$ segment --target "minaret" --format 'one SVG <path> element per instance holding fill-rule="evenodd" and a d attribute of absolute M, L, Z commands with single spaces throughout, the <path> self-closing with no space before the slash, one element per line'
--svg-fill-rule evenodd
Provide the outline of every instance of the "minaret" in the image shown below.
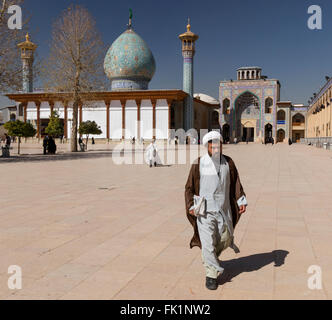
<path fill-rule="evenodd" d="M 26 36 L 26 41 L 17 45 L 20 48 L 21 52 L 21 56 L 23 68 L 23 92 L 33 92 L 33 68 L 34 56 L 34 52 L 37 48 L 37 45 L 31 42 L 30 38 L 28 33 Z"/>
<path fill-rule="evenodd" d="M 189 96 L 186 100 L 185 105 L 185 130 L 188 131 L 194 127 L 194 114 L 193 97 L 194 93 L 193 72 L 193 61 L 195 53 L 195 42 L 199 39 L 198 35 L 194 34 L 191 30 L 190 20 L 188 18 L 187 32 L 180 35 L 179 37 L 182 42 L 182 50 L 184 61 L 183 87 L 183 91 L 189 94 Z"/>

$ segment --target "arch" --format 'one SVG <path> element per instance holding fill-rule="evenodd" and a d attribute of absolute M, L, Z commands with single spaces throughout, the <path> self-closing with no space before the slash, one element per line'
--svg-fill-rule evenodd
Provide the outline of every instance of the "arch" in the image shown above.
<path fill-rule="evenodd" d="M 247 128 L 252 128 L 253 125 L 251 121 L 248 121 L 242 125 L 244 126 L 242 127 Z"/>
<path fill-rule="evenodd" d="M 222 130 L 222 134 L 224 142 L 225 143 L 229 142 L 230 140 L 230 128 L 229 124 L 224 124 Z"/>
<path fill-rule="evenodd" d="M 235 107 L 235 115 L 233 118 L 233 127 L 235 131 L 235 136 L 239 141 L 243 138 L 245 134 L 244 129 L 242 125 L 242 119 L 254 120 L 255 124 L 250 128 L 245 128 L 250 130 L 250 139 L 255 139 L 255 134 L 257 135 L 261 128 L 260 126 L 261 120 L 261 103 L 259 97 L 252 92 L 248 90 L 243 92 L 236 98 L 234 103 Z M 256 120 L 258 123 L 258 129 L 256 126 Z"/>
<path fill-rule="evenodd" d="M 227 98 L 223 100 L 223 114 L 226 115 L 226 114 L 230 114 L 230 100 Z"/>
<path fill-rule="evenodd" d="M 283 129 L 279 129 L 277 133 L 277 142 L 279 143 L 283 143 L 285 139 L 286 135 L 285 130 Z"/>
<path fill-rule="evenodd" d="M 303 114 L 299 113 L 295 114 L 292 118 L 292 123 L 295 124 L 304 124 L 305 122 L 305 116 Z"/>
<path fill-rule="evenodd" d="M 273 136 L 273 128 L 272 124 L 269 123 L 265 125 L 265 143 L 271 143 Z"/>
<path fill-rule="evenodd" d="M 279 110 L 277 114 L 277 120 L 280 121 L 285 121 L 286 119 L 286 114 L 284 110 Z"/>
<path fill-rule="evenodd" d="M 273 99 L 270 97 L 268 97 L 265 101 L 265 113 L 267 114 L 271 114 L 272 112 L 273 103 Z"/>

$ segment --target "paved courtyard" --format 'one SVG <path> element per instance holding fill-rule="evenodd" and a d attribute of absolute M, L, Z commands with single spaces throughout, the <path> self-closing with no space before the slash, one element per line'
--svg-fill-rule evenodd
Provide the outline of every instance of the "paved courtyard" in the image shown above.
<path fill-rule="evenodd" d="M 221 257 L 226 270 L 220 281 L 221 285 L 217 291 L 211 292 L 205 289 L 205 277 L 199 248 L 188 249 L 193 230 L 186 218 L 184 208 L 184 187 L 190 165 L 176 165 L 151 169 L 143 165 L 116 166 L 109 157 L 55 161 L 0 163 L 1 184 L 0 233 L 0 299 L 201 299 L 332 299 L 332 152 L 301 145 L 287 145 L 265 146 L 258 144 L 225 146 L 224 153 L 231 156 L 237 164 L 250 206 L 236 229 L 236 243 L 242 252 L 237 255 L 231 250 L 227 250 Z M 22 267 L 23 290 L 11 291 L 7 287 L 8 272 L 10 264 Z M 321 290 L 308 289 L 309 269 L 313 264 L 322 269 L 323 286 Z"/>

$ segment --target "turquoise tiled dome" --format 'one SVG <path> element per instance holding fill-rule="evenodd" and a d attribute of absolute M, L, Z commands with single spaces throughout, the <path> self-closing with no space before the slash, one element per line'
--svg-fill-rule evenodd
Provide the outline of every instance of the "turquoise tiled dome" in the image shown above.
<path fill-rule="evenodd" d="M 149 83 L 155 74 L 156 66 L 155 60 L 151 51 L 143 39 L 131 29 L 129 29 L 122 34 L 112 45 L 108 51 L 104 63 L 104 69 L 106 74 L 112 83 L 112 90 L 147 90 Z"/>

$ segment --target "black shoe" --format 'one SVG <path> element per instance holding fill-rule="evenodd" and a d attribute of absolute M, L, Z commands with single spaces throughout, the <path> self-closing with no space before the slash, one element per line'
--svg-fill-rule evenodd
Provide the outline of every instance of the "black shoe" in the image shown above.
<path fill-rule="evenodd" d="M 206 279 L 206 288 L 210 290 L 217 290 L 218 288 L 218 283 L 217 279 L 213 279 L 208 277 Z"/>

